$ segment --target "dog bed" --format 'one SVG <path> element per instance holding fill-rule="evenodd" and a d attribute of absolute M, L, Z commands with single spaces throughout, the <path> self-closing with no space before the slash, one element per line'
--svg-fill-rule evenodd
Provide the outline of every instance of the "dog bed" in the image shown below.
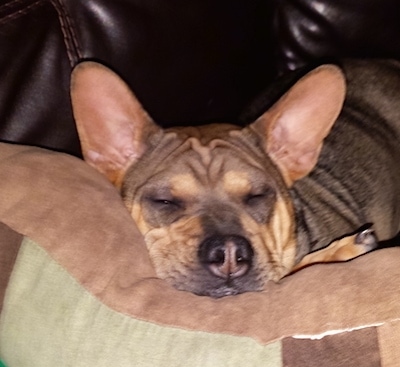
<path fill-rule="evenodd" d="M 278 284 L 270 283 L 265 291 L 218 299 L 213 299 L 175 290 L 156 277 L 142 239 L 115 189 L 98 173 L 79 159 L 60 153 L 24 146 L 0 144 L 0 358 L 8 367 L 103 366 L 168 367 L 195 366 L 266 366 L 307 367 L 396 366 L 400 358 L 400 295 L 398 283 L 400 278 L 400 248 L 394 248 L 377 251 L 347 263 L 314 265 L 284 279 Z"/>

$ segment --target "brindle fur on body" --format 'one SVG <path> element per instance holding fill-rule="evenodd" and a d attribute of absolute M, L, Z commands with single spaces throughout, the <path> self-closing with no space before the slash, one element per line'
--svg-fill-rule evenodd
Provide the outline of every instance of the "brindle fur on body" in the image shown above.
<path fill-rule="evenodd" d="M 316 250 L 325 246 L 330 241 L 344 233 L 350 233 L 364 223 L 373 223 L 378 239 L 383 240 L 394 237 L 400 231 L 400 65 L 397 61 L 383 60 L 370 61 L 366 60 L 352 60 L 342 63 L 347 82 L 346 99 L 342 110 L 330 133 L 325 140 L 317 165 L 308 176 L 296 182 L 290 190 L 293 197 L 300 223 L 299 232 L 306 234 L 301 246 L 308 252 L 308 244 L 312 245 L 311 250 Z"/>
<path fill-rule="evenodd" d="M 216 297 L 263 289 L 268 280 L 277 281 L 295 269 L 295 265 L 307 265 L 306 261 L 332 261 L 335 250 L 325 250 L 319 255 L 304 256 L 312 251 L 324 248 L 334 240 L 356 231 L 366 223 L 373 223 L 379 239 L 391 238 L 399 232 L 400 176 L 400 81 L 399 64 L 389 61 L 351 61 L 343 63 L 347 82 L 347 94 L 345 103 L 345 79 L 339 68 L 332 65 L 321 66 L 305 76 L 253 123 L 244 128 L 227 124 L 161 129 L 151 119 L 124 82 L 115 74 L 103 66 L 91 62 L 80 64 L 74 71 L 72 85 L 72 101 L 85 160 L 104 174 L 120 189 L 123 200 L 144 237 L 157 274 L 179 289 Z M 363 247 L 365 241 L 353 236 L 350 243 L 350 258 L 371 249 L 370 241 Z M 344 254 L 341 239 L 338 253 Z"/>

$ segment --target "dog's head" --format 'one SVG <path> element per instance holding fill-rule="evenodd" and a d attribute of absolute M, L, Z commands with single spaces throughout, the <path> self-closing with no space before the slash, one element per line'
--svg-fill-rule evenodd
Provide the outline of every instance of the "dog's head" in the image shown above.
<path fill-rule="evenodd" d="M 307 175 L 315 166 L 324 139 L 329 132 L 340 111 L 344 97 L 344 79 L 339 69 L 333 66 L 323 66 L 306 75 L 296 84 L 270 109 L 246 129 L 226 124 L 162 129 L 154 123 L 125 83 L 115 73 L 97 63 L 87 62 L 76 66 L 72 79 L 72 104 L 85 160 L 105 175 L 119 189 L 128 209 L 144 237 L 157 274 L 179 289 L 216 297 L 262 289 L 268 280 L 278 280 L 290 272 L 294 265 L 296 253 L 296 230 L 293 209 L 288 188 L 297 180 Z"/>

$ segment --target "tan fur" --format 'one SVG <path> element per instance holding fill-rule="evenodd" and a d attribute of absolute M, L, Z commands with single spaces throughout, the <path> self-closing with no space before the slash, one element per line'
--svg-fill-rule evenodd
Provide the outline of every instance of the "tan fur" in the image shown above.
<path fill-rule="evenodd" d="M 271 222 L 263 226 L 261 226 L 251 218 L 247 216 L 242 217 L 242 223 L 259 257 L 259 262 L 258 266 L 265 270 L 265 280 L 272 279 L 274 282 L 279 280 L 291 272 L 295 262 L 296 244 L 294 232 L 293 217 L 293 210 L 290 203 L 279 197 L 275 204 L 271 218 Z"/>
<path fill-rule="evenodd" d="M 170 179 L 170 189 L 172 196 L 176 197 L 181 196 L 185 198 L 186 200 L 191 201 L 197 196 L 201 194 L 201 189 L 200 185 L 190 173 L 186 173 L 184 174 L 178 174 Z"/>
<path fill-rule="evenodd" d="M 373 248 L 375 245 L 376 238 L 373 238 L 373 231 L 367 230 L 368 231 L 366 239 L 362 242 L 358 239 L 359 233 L 348 236 L 335 241 L 325 248 L 307 255 L 292 269 L 292 273 L 309 266 L 313 264 L 321 263 L 338 262 L 350 260 L 362 255 L 367 251 Z"/>
<path fill-rule="evenodd" d="M 242 196 L 251 191 L 251 186 L 250 181 L 246 172 L 236 171 L 232 170 L 225 173 L 222 178 L 224 191 L 230 193 L 231 195 Z"/>
<path fill-rule="evenodd" d="M 185 282 L 191 278 L 190 273 L 200 266 L 195 260 L 196 258 L 198 244 L 203 235 L 198 218 L 190 217 L 173 224 L 171 227 L 151 228 L 145 235 L 145 240 L 148 245 L 149 252 L 159 277 L 170 280 L 177 286 L 181 283 L 185 284 Z M 177 271 L 180 275 L 178 282 L 175 277 Z M 190 287 L 190 284 L 185 285 Z"/>

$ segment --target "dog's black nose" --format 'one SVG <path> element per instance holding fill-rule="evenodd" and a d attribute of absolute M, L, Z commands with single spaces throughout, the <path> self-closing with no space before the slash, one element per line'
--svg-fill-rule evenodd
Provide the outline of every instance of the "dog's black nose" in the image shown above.
<path fill-rule="evenodd" d="M 246 274 L 251 267 L 254 253 L 249 241 L 245 237 L 234 235 L 221 235 L 217 236 L 211 236 L 202 242 L 199 249 L 199 258 L 201 263 L 214 275 L 222 278 L 229 279 L 237 278 Z"/>

